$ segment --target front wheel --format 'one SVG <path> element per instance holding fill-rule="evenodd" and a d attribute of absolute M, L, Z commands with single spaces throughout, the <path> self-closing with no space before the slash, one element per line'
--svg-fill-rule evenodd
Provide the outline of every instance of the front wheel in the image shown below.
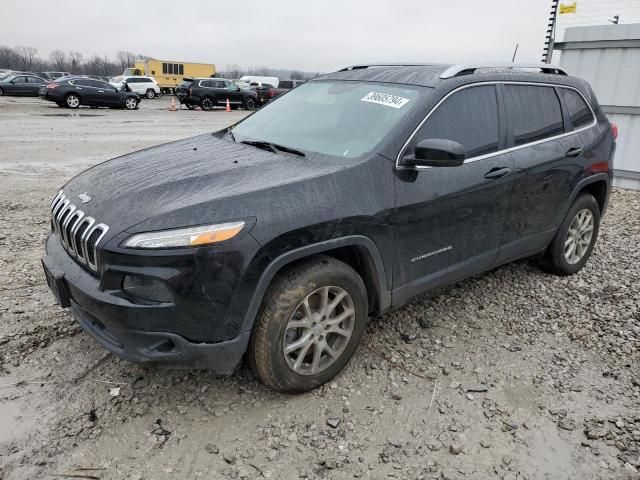
<path fill-rule="evenodd" d="M 584 267 L 593 250 L 599 230 L 600 220 L 600 208 L 595 198 L 590 194 L 580 194 L 574 202 L 549 246 L 541 259 L 541 267 L 551 273 L 563 276 L 575 274 Z"/>
<path fill-rule="evenodd" d="M 252 98 L 247 98 L 244 103 L 244 108 L 247 110 L 254 110 L 256 107 L 256 101 Z"/>
<path fill-rule="evenodd" d="M 277 275 L 267 292 L 253 330 L 249 349 L 250 363 L 262 382 L 275 390 L 292 393 L 308 391 L 329 381 L 343 369 L 355 352 L 365 330 L 368 317 L 368 303 L 365 285 L 359 275 L 348 265 L 331 257 L 320 256 L 299 264 Z"/>
<path fill-rule="evenodd" d="M 80 99 L 77 95 L 73 94 L 68 94 L 65 98 L 65 102 L 66 106 L 72 109 L 77 109 L 80 105 Z"/>
<path fill-rule="evenodd" d="M 135 110 L 138 106 L 138 101 L 136 98 L 130 97 L 125 100 L 125 108 L 128 110 Z"/>

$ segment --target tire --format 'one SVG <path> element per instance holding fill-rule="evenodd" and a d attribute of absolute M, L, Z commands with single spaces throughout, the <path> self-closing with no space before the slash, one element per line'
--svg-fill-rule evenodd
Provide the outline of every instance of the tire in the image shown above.
<path fill-rule="evenodd" d="M 154 90 L 152 89 L 148 89 L 145 94 L 145 95 L 147 99 L 152 99 L 156 97 L 156 94 Z"/>
<path fill-rule="evenodd" d="M 247 110 L 255 110 L 256 106 L 256 100 L 250 97 L 246 99 L 244 103 L 244 108 Z"/>
<path fill-rule="evenodd" d="M 201 109 L 205 111 L 212 111 L 215 105 L 215 100 L 212 98 L 207 96 L 201 99 L 200 104 Z"/>
<path fill-rule="evenodd" d="M 588 260 L 593 250 L 598 235 L 600 223 L 600 208 L 595 198 L 590 194 L 580 194 L 573 203 L 554 237 L 540 261 L 540 266 L 547 272 L 562 276 L 573 275 L 582 269 Z"/>
<path fill-rule="evenodd" d="M 70 93 L 65 98 L 65 105 L 69 108 L 73 109 L 77 109 L 80 105 L 80 99 L 76 94 Z"/>
<path fill-rule="evenodd" d="M 281 392 L 296 393 L 307 391 L 326 383 L 343 369 L 355 352 L 366 328 L 368 317 L 368 305 L 366 288 L 360 276 L 348 265 L 331 257 L 319 256 L 291 267 L 276 276 L 267 291 L 253 329 L 249 347 L 250 364 L 262 382 L 273 389 Z M 325 310 L 328 317 L 317 317 L 323 314 L 322 304 L 331 306 L 333 302 L 337 302 L 332 310 Z M 290 322 L 296 322 L 302 326 L 292 328 Z M 285 345 L 290 346 L 290 351 L 285 355 Z M 333 348 L 333 355 L 329 355 L 327 348 Z"/>
<path fill-rule="evenodd" d="M 0 96 L 3 96 L 4 95 L 4 91 L 1 87 L 0 89 Z"/>
<path fill-rule="evenodd" d="M 128 110 L 134 110 L 138 108 L 138 101 L 136 98 L 132 97 L 127 97 L 129 98 L 125 99 L 124 108 Z"/>

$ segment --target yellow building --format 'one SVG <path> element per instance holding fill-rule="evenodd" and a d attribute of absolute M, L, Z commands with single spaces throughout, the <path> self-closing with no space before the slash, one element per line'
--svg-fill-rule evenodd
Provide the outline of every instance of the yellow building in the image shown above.
<path fill-rule="evenodd" d="M 213 64 L 191 63 L 160 60 L 150 58 L 148 59 L 135 62 L 135 67 L 125 69 L 123 76 L 140 75 L 152 76 L 164 91 L 173 91 L 177 85 L 181 82 L 184 77 L 207 77 L 214 76 L 216 72 L 215 65 Z"/>

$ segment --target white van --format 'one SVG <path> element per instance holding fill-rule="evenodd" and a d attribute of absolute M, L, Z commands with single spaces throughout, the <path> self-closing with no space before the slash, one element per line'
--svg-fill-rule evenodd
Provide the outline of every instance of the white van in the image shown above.
<path fill-rule="evenodd" d="M 279 83 L 278 77 L 256 76 L 245 75 L 247 76 L 242 76 L 239 80 L 243 82 L 246 82 L 250 84 L 257 83 L 261 86 L 265 84 L 271 85 L 272 87 L 277 88 Z"/>

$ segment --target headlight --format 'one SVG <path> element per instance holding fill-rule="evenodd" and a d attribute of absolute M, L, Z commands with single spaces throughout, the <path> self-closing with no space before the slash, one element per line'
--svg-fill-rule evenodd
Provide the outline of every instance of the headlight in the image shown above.
<path fill-rule="evenodd" d="M 246 222 L 242 221 L 233 222 L 220 224 L 176 229 L 136 234 L 127 239 L 122 245 L 127 248 L 155 249 L 196 246 L 211 244 L 225 241 L 234 238 L 243 228 Z"/>

